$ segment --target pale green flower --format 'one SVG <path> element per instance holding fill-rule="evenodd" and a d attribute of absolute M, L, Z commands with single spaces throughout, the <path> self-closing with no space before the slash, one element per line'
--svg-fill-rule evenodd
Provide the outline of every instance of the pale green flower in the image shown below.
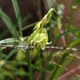
<path fill-rule="evenodd" d="M 52 8 L 51 8 L 47 14 L 42 18 L 43 19 L 39 21 L 35 26 L 33 30 L 34 30 L 32 34 L 28 37 L 27 42 L 28 45 L 33 46 L 35 47 L 30 51 L 30 54 L 31 58 L 34 58 L 37 54 L 40 49 L 45 49 L 46 45 L 50 44 L 48 41 L 48 34 L 46 28 L 45 30 L 45 26 L 49 23 L 50 23 L 50 22 L 53 18 L 54 14 L 53 14 L 55 10 Z"/>
<path fill-rule="evenodd" d="M 35 46 L 39 46 L 41 48 L 45 48 L 48 43 L 48 36 L 47 32 L 45 28 L 41 28 L 39 29 L 34 31 L 30 36 L 27 41 L 27 42 L 29 45 L 33 45 L 35 48 Z"/>

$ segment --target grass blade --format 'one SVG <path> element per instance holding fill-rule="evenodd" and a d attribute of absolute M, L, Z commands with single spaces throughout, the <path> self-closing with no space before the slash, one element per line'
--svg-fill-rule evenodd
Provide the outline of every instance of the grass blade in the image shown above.
<path fill-rule="evenodd" d="M 17 24 L 19 28 L 19 31 L 21 37 L 22 35 L 22 22 L 20 12 L 18 5 L 17 0 L 12 0 L 12 2 L 15 14 L 17 20 Z"/>
<path fill-rule="evenodd" d="M 73 61 L 73 58 L 70 60 L 65 61 L 65 58 L 69 55 L 70 51 L 65 51 L 61 59 L 60 58 L 60 62 L 58 64 L 64 67 L 64 66 L 70 62 L 72 59 Z M 60 74 L 62 70 L 62 68 L 58 66 L 57 65 L 55 69 L 54 70 L 54 71 L 51 76 L 49 80 L 53 80 L 53 78 L 56 80 Z M 72 43 L 67 46 L 67 47 L 71 47 L 75 46 L 75 45 L 80 43 L 80 38 L 77 39 L 72 42 Z"/>
<path fill-rule="evenodd" d="M 1 10 L 3 9 L 0 9 L 0 16 L 4 22 L 7 26 L 7 27 L 12 35 L 13 37 L 18 38 L 18 34 L 16 29 L 13 23 L 9 17 Z"/>
<path fill-rule="evenodd" d="M 62 68 L 58 66 L 56 66 L 49 80 L 57 80 L 57 79 L 60 74 L 62 70 Z M 66 57 L 68 56 L 69 52 L 67 51 L 65 51 L 64 54 L 60 60 L 58 64 L 64 67 L 65 66 L 64 62 Z"/>
<path fill-rule="evenodd" d="M 70 30 L 66 31 L 62 33 L 55 36 L 52 41 L 53 43 L 55 41 L 62 36 L 67 34 L 72 33 L 80 32 L 80 30 Z"/>
<path fill-rule="evenodd" d="M 14 38 L 6 38 L 8 39 L 0 40 L 0 44 L 5 44 L 14 43 L 18 43 L 20 41 Z"/>
<path fill-rule="evenodd" d="M 30 80 L 33 80 L 33 70 L 31 65 L 31 61 L 30 56 L 28 48 L 25 53 L 26 59 L 28 66 L 29 72 L 29 76 Z"/>
<path fill-rule="evenodd" d="M 7 29 L 3 31 L 0 35 L 0 39 L 4 38 L 9 32 L 9 30 Z"/>
<path fill-rule="evenodd" d="M 23 31 L 36 25 L 37 22 L 33 23 L 32 23 L 28 25 L 27 24 L 24 28 L 23 26 L 23 30 L 22 28 Z"/>

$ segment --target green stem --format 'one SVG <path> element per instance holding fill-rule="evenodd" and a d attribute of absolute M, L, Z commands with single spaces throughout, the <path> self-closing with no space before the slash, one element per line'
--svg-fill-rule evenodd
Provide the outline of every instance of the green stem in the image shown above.
<path fill-rule="evenodd" d="M 27 49 L 25 53 L 26 57 L 26 59 L 28 66 L 29 72 L 29 76 L 30 80 L 33 80 L 33 70 L 31 64 L 30 54 L 29 53 L 29 49 Z"/>
<path fill-rule="evenodd" d="M 62 68 L 58 66 L 56 66 L 54 71 L 49 80 L 56 80 L 57 78 L 60 74 L 62 70 Z M 62 57 L 59 63 L 59 65 L 61 65 L 65 66 L 64 61 L 67 56 L 68 56 L 69 52 L 67 50 Z"/>
<path fill-rule="evenodd" d="M 62 70 L 62 68 L 58 66 L 56 66 L 53 73 L 52 74 L 49 80 L 55 80 L 57 79 L 60 74 Z M 60 62 L 58 64 L 64 67 L 67 63 L 65 60 L 67 56 L 68 56 L 70 52 L 69 51 L 65 51 L 61 59 L 60 58 Z M 80 43 L 80 38 L 77 39 L 67 46 L 68 47 L 70 47 L 75 46 L 75 45 Z M 70 62 L 72 60 L 71 58 Z M 53 79 L 53 78 L 54 78 L 55 79 Z"/>
<path fill-rule="evenodd" d="M 22 21 L 20 12 L 17 0 L 11 0 L 12 2 L 13 7 L 17 21 L 17 23 L 19 30 L 20 35 L 22 38 Z"/>
<path fill-rule="evenodd" d="M 38 80 L 44 80 L 44 75 L 43 64 L 44 63 L 42 58 L 40 65 L 40 79 Z M 41 59 L 41 56 L 40 57 Z"/>

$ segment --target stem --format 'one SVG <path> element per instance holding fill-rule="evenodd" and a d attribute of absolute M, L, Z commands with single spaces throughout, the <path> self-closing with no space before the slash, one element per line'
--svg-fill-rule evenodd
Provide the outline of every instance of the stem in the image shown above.
<path fill-rule="evenodd" d="M 30 80 L 33 80 L 33 70 L 31 65 L 31 61 L 29 53 L 29 49 L 27 49 L 25 53 L 26 57 L 26 61 L 27 61 L 29 72 L 29 76 Z"/>
<path fill-rule="evenodd" d="M 54 80 L 58 79 L 56 78 L 61 74 L 59 73 L 63 70 L 58 66 L 56 66 L 53 73 L 52 74 L 49 80 Z M 60 60 L 59 65 L 61 65 L 66 66 L 64 64 L 65 62 L 64 61 L 67 56 L 68 56 L 69 52 L 67 51 L 66 51 Z M 53 78 L 54 78 L 55 79 L 53 79 Z"/>

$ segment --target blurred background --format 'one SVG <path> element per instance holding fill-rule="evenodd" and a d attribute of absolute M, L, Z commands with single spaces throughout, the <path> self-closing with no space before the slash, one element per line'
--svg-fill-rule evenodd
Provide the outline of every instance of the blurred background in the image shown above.
<path fill-rule="evenodd" d="M 62 6 L 61 9 L 61 23 L 64 25 L 62 25 L 63 27 L 63 31 L 66 23 L 67 24 L 69 21 L 70 23 L 70 24 L 74 26 L 78 29 L 80 29 L 80 3 L 79 5 L 80 1 L 78 0 L 76 0 L 78 2 L 75 2 L 75 0 L 23 0 L 17 0 L 19 5 L 21 16 L 24 21 L 22 26 L 24 26 L 28 25 L 32 23 L 34 23 L 42 19 L 44 15 L 48 12 L 48 11 L 52 6 L 57 12 L 60 7 L 61 6 Z M 79 66 L 80 64 L 80 58 L 74 58 L 76 57 L 74 56 L 73 55 L 74 59 L 65 67 L 69 69 L 69 70 L 73 69 L 76 70 L 72 73 L 71 73 L 68 75 L 58 80 L 75 80 L 75 76 L 76 78 L 75 74 L 76 74 L 80 75 L 80 66 L 77 70 L 77 66 Z M 13 8 L 11 0 L 0 0 L 0 6 L 3 11 L 9 16 L 14 23 L 15 25 L 16 23 L 16 19 Z M 11 37 L 11 35 L 7 29 L 6 25 L 4 23 L 0 17 L 0 40 Z M 31 34 L 33 31 L 34 24 L 32 27 L 24 30 L 23 32 L 23 36 L 27 36 Z M 62 40 L 62 38 L 59 39 L 59 40 L 52 44 L 55 46 L 65 46 L 66 44 L 66 42 Z M 51 35 L 49 35 L 53 38 L 55 34 L 53 31 L 55 30 L 51 30 L 50 33 L 51 31 Z M 68 71 L 66 72 L 63 68 L 63 70 L 60 76 L 68 72 Z M 69 43 L 76 37 L 72 36 L 69 40 L 70 40 Z M 73 52 L 72 54 L 76 55 L 79 54 L 80 54 L 80 52 Z M 38 72 L 35 72 L 34 76 L 36 77 L 37 74 L 38 76 Z M 55 60 L 57 63 L 58 58 L 57 56 Z M 26 78 L 24 79 L 22 80 L 30 80 Z M 44 76 L 46 76 L 45 79 L 46 80 L 47 80 L 47 75 Z M 15 78 L 14 80 L 20 80 L 16 78 Z M 38 80 L 38 78 L 34 79 L 37 80 Z M 5 80 L 9 80 L 11 79 L 7 79 Z M 58 50 L 57 54 L 59 52 Z M 72 9 L 73 7 L 73 11 Z M 71 16 L 71 20 L 70 18 Z"/>

